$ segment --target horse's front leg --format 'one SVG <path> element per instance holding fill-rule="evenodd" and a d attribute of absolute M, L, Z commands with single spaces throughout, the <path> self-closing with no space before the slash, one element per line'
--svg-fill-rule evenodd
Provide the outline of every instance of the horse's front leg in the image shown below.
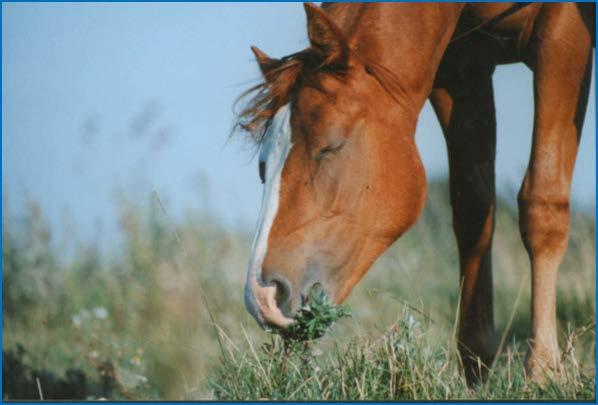
<path fill-rule="evenodd" d="M 555 4 L 544 5 L 536 25 L 535 39 L 530 48 L 529 63 L 534 72 L 535 116 L 532 149 L 528 168 L 519 194 L 520 230 L 524 244 L 529 254 L 532 268 L 532 327 L 531 346 L 527 366 L 532 378 L 541 379 L 547 370 L 558 368 L 559 362 L 556 322 L 556 289 L 557 273 L 567 245 L 569 228 L 569 196 L 574 165 L 586 107 L 590 82 L 592 49 L 590 34 L 579 19 L 575 4 Z"/>
<path fill-rule="evenodd" d="M 495 160 L 496 128 L 491 75 L 494 67 L 489 64 L 482 66 L 451 66 L 450 59 L 446 59 L 448 67 L 442 67 L 437 76 L 437 82 L 430 98 L 445 134 L 449 160 L 450 192 L 454 230 L 458 244 L 460 263 L 460 296 L 458 345 L 467 380 L 470 385 L 485 377 L 496 353 L 496 344 L 493 315 L 491 247 L 495 221 L 495 179 L 494 166 Z"/>

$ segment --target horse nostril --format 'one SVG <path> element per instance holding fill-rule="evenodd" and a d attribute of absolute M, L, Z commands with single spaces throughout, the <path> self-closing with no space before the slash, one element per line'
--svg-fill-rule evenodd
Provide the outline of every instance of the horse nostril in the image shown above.
<path fill-rule="evenodd" d="M 306 294 L 303 296 L 305 304 L 309 304 L 313 296 L 319 296 L 325 294 L 325 292 L 323 286 L 320 282 L 317 282 L 313 284 L 306 290 Z"/>
<path fill-rule="evenodd" d="M 291 307 L 292 289 L 290 284 L 288 280 L 284 277 L 279 274 L 274 274 L 266 277 L 264 280 L 267 284 L 272 284 L 276 286 L 276 295 L 275 297 L 276 303 L 281 312 L 287 316 L 288 316 L 291 311 Z"/>
<path fill-rule="evenodd" d="M 324 290 L 322 284 L 318 282 L 314 283 L 311 289 L 311 291 L 315 294 L 323 294 L 324 292 Z"/>

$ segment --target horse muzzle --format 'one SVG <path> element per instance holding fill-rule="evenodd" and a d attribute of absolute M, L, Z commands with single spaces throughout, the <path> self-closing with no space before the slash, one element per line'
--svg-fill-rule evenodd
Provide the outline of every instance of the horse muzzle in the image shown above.
<path fill-rule="evenodd" d="M 261 326 L 263 328 L 280 328 L 284 329 L 293 323 L 295 315 L 301 306 L 306 303 L 310 293 L 313 290 L 323 290 L 322 286 L 319 282 L 311 283 L 299 293 L 295 292 L 292 285 L 285 277 L 277 273 L 265 277 L 261 282 L 256 279 L 248 280 L 245 286 L 245 302 L 247 309 Z"/>

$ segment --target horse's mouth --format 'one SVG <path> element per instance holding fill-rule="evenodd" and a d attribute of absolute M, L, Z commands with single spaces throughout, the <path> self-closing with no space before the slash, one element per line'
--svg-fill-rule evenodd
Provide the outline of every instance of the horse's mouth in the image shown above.
<path fill-rule="evenodd" d="M 349 310 L 335 305 L 326 293 L 321 283 L 315 283 L 309 290 L 309 294 L 301 296 L 302 305 L 293 315 L 291 323 L 283 327 L 277 326 L 270 330 L 280 335 L 288 341 L 302 342 L 317 339 L 323 336 L 333 323 L 342 318 L 350 316 Z"/>
<path fill-rule="evenodd" d="M 305 291 L 307 292 L 300 295 L 300 305 L 291 312 L 283 311 L 282 312 L 285 317 L 295 322 L 297 321 L 297 317 L 299 313 L 309 307 L 309 305 L 313 302 L 314 296 L 323 295 L 327 295 L 321 283 L 317 282 Z M 263 327 L 269 331 L 283 331 L 289 327 L 292 323 L 282 326 L 266 322 Z M 276 300 L 278 301 L 278 297 Z"/>

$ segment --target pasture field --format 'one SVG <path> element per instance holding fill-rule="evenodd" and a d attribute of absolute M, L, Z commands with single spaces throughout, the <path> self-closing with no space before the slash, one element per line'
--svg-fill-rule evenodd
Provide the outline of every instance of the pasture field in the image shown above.
<path fill-rule="evenodd" d="M 529 334 L 530 276 L 528 259 L 520 239 L 513 202 L 498 201 L 497 228 L 493 251 L 496 323 L 503 349 L 487 383 L 468 390 L 461 375 L 454 336 L 459 283 L 456 245 L 452 232 L 447 185 L 438 182 L 430 185 L 425 211 L 415 227 L 379 259 L 346 302 L 353 316 L 336 324 L 326 336 L 315 343 L 290 350 L 279 339 L 260 330 L 244 309 L 243 288 L 250 244 L 250 232 L 228 232 L 212 220 L 208 211 L 189 211 L 182 219 L 172 222 L 155 199 L 119 207 L 123 243 L 116 252 L 100 252 L 96 246 L 81 244 L 68 261 L 61 253 L 64 249 L 34 204 L 24 218 L 3 218 L 3 399 L 71 398 L 146 399 L 484 399 L 595 399 L 595 217 L 577 212 L 572 214 L 570 242 L 558 281 L 558 315 L 563 372 L 539 386 L 526 380 L 523 367 Z"/>

